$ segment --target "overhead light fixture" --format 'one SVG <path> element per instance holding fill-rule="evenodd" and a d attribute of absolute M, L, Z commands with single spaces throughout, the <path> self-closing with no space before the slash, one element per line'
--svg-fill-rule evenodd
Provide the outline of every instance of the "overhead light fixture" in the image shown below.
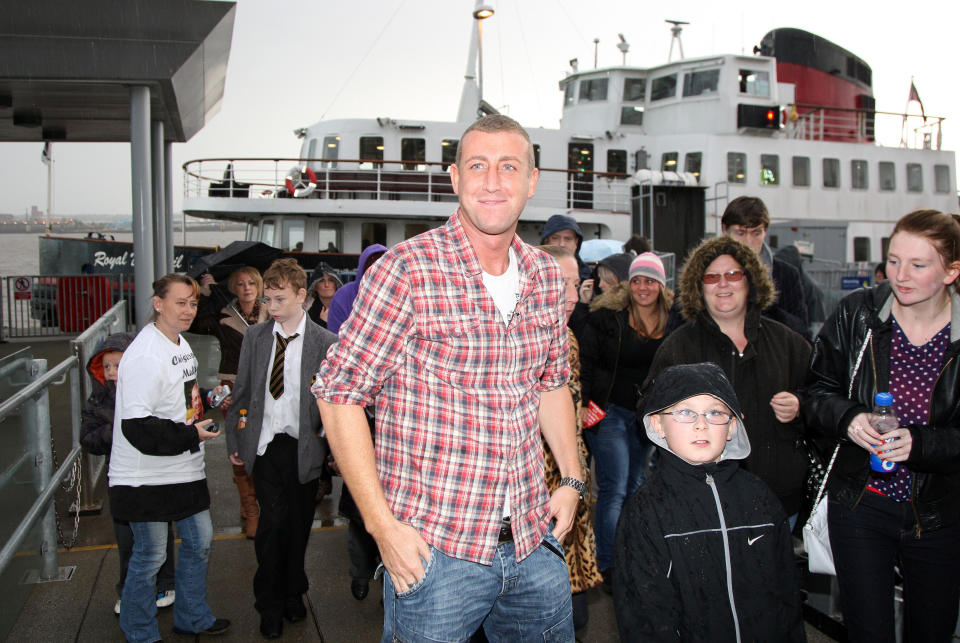
<path fill-rule="evenodd" d="M 40 127 L 42 124 L 42 118 L 41 111 L 37 108 L 31 108 L 33 107 L 15 110 L 13 116 L 13 123 L 15 126 L 26 127 Z"/>

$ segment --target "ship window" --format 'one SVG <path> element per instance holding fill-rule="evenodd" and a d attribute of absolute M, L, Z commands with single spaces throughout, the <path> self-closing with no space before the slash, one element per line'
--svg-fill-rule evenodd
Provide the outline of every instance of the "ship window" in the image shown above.
<path fill-rule="evenodd" d="M 284 219 L 282 224 L 283 230 L 283 247 L 287 250 L 297 250 L 297 243 L 301 244 L 299 250 L 303 250 L 304 234 L 304 221 L 295 219 Z"/>
<path fill-rule="evenodd" d="M 892 191 L 896 189 L 895 170 L 894 162 L 882 161 L 878 163 L 878 168 L 879 186 L 882 191 Z"/>
<path fill-rule="evenodd" d="M 623 102 L 643 101 L 645 99 L 646 87 L 646 78 L 624 78 Z"/>
<path fill-rule="evenodd" d="M 922 168 L 921 164 L 911 163 L 906 164 L 907 176 L 907 189 L 911 192 L 923 192 Z"/>
<path fill-rule="evenodd" d="M 890 237 L 881 237 L 881 261 L 886 261 L 889 245 Z"/>
<path fill-rule="evenodd" d="M 840 166 L 839 159 L 833 158 L 824 158 L 822 162 L 823 182 L 823 186 L 834 188 L 840 187 Z"/>
<path fill-rule="evenodd" d="M 328 136 L 324 138 L 323 143 L 322 158 L 328 159 L 328 162 L 322 163 L 320 167 L 332 168 L 336 168 L 338 164 L 334 161 L 339 158 L 339 152 L 340 136 Z"/>
<path fill-rule="evenodd" d="M 684 171 L 695 176 L 699 183 L 702 165 L 702 152 L 692 152 L 686 154 L 685 157 Z"/>
<path fill-rule="evenodd" d="M 935 191 L 938 193 L 950 193 L 950 184 L 949 165 L 934 165 L 935 185 Z"/>
<path fill-rule="evenodd" d="M 720 69 L 711 69 L 706 71 L 688 72 L 684 74 L 683 93 L 683 97 L 698 96 L 707 93 L 713 93 L 717 91 L 719 79 Z"/>
<path fill-rule="evenodd" d="M 679 156 L 678 152 L 667 152 L 662 154 L 661 161 L 661 171 L 670 171 L 674 172 L 678 171 L 678 162 Z"/>
<path fill-rule="evenodd" d="M 761 154 L 760 159 L 761 170 L 760 175 L 760 181 L 762 185 L 777 185 L 780 183 L 779 178 L 779 156 L 774 154 Z"/>
<path fill-rule="evenodd" d="M 306 157 L 307 159 L 311 159 L 316 158 L 317 138 L 312 138 L 309 142 Z"/>
<path fill-rule="evenodd" d="M 379 169 L 383 167 L 383 163 L 378 161 L 382 161 L 384 157 L 384 141 L 383 137 L 377 136 L 369 136 L 367 137 L 360 137 L 359 142 L 360 161 L 359 165 L 359 169 Z"/>
<path fill-rule="evenodd" d="M 259 241 L 259 222 L 249 223 L 248 222 L 246 231 L 245 240 L 250 241 Z"/>
<path fill-rule="evenodd" d="M 582 80 L 580 83 L 580 91 L 579 102 L 603 101 L 607 99 L 608 78 L 596 78 L 596 79 Z"/>
<path fill-rule="evenodd" d="M 564 105 L 566 106 L 574 104 L 575 98 L 576 82 L 568 82 L 564 88 Z"/>
<path fill-rule="evenodd" d="M 320 224 L 318 231 L 318 247 L 320 251 L 329 252 L 339 252 L 340 247 L 338 233 L 339 228 L 337 224 Z"/>
<path fill-rule="evenodd" d="M 373 244 L 387 245 L 386 235 L 387 231 L 387 227 L 385 223 L 375 222 L 364 222 L 361 226 L 361 250 Z"/>
<path fill-rule="evenodd" d="M 854 189 L 868 189 L 868 162 L 865 160 L 855 160 L 851 160 L 851 187 Z"/>
<path fill-rule="evenodd" d="M 728 175 L 727 179 L 729 183 L 746 183 L 746 154 L 737 152 L 727 152 Z"/>
<path fill-rule="evenodd" d="M 640 104 L 635 106 L 622 106 L 621 111 L 621 124 L 626 125 L 643 125 L 643 120 L 644 108 Z"/>
<path fill-rule="evenodd" d="M 650 100 L 655 101 L 676 96 L 677 74 L 672 74 L 653 79 L 651 86 L 651 93 Z"/>
<path fill-rule="evenodd" d="M 635 159 L 635 167 L 638 171 L 642 169 L 649 169 L 648 159 L 649 161 L 649 155 L 645 148 L 642 148 L 634 153 Z"/>
<path fill-rule="evenodd" d="M 739 69 L 739 89 L 740 93 L 752 96 L 766 97 L 770 97 L 770 85 L 769 72 L 744 69 Z"/>
<path fill-rule="evenodd" d="M 442 170 L 447 172 L 449 165 L 456 162 L 456 157 L 459 141 L 456 139 L 443 139 L 441 142 L 441 152 Z"/>
<path fill-rule="evenodd" d="M 274 221 L 264 221 L 261 227 L 260 241 L 267 245 L 274 246 Z"/>
<path fill-rule="evenodd" d="M 541 149 L 540 144 L 533 144 L 534 158 L 534 167 L 538 168 L 540 167 Z"/>
<path fill-rule="evenodd" d="M 870 237 L 854 237 L 853 241 L 854 247 L 854 262 L 865 262 L 870 261 Z"/>
<path fill-rule="evenodd" d="M 607 151 L 607 172 L 612 173 L 618 173 L 625 174 L 627 171 L 627 154 L 626 150 L 618 150 L 612 149 Z"/>
<path fill-rule="evenodd" d="M 401 141 L 401 160 L 404 161 L 402 168 L 405 170 L 423 170 L 425 161 L 425 139 L 421 138 L 403 138 Z"/>
<path fill-rule="evenodd" d="M 428 231 L 431 228 L 426 224 L 418 223 L 404 224 L 404 239 L 408 239 Z"/>
<path fill-rule="evenodd" d="M 792 156 L 793 176 L 793 186 L 798 187 L 805 187 L 810 186 L 810 158 L 805 156 Z"/>

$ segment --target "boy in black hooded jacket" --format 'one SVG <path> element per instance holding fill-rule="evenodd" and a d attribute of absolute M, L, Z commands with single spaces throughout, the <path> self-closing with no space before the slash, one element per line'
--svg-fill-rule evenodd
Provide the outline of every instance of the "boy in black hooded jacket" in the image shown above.
<path fill-rule="evenodd" d="M 658 375 L 646 397 L 643 421 L 647 435 L 660 449 L 659 465 L 643 486 L 625 503 L 616 535 L 613 587 L 615 610 L 622 641 L 805 641 L 798 590 L 795 583 L 792 538 L 780 502 L 764 482 L 738 465 L 751 452 L 738 400 L 722 369 L 712 362 L 669 367 Z"/>
<path fill-rule="evenodd" d="M 106 337 L 86 365 L 92 379 L 92 392 L 82 408 L 80 440 L 81 446 L 86 453 L 109 457 L 112 447 L 117 375 L 120 358 L 135 337 L 136 333 L 118 333 Z M 157 608 L 172 606 L 175 600 L 174 581 L 175 574 L 173 529 L 171 522 L 168 528 L 167 557 L 157 576 Z M 133 546 L 133 534 L 128 522 L 113 520 L 120 564 L 119 579 L 115 587 L 118 597 L 122 595 L 127 569 Z M 114 606 L 114 613 L 119 617 L 121 602 L 118 598 Z"/>

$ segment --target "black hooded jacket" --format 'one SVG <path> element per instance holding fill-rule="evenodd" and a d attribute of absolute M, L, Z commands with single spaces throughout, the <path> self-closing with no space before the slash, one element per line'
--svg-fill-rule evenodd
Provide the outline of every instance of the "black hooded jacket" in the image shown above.
<path fill-rule="evenodd" d="M 839 440 L 840 448 L 828 481 L 830 497 L 852 508 L 858 504 L 864 493 L 869 477 L 868 453 L 848 439 L 847 428 L 857 414 L 871 411 L 874 393 L 889 391 L 893 293 L 888 282 L 870 288 L 857 290 L 844 298 L 822 327 L 814 343 L 811 365 L 802 402 L 810 431 L 827 439 L 820 449 L 828 457 Z M 952 292 L 951 335 L 931 397 L 929 425 L 909 425 L 912 438 L 911 454 L 905 463 L 914 473 L 912 508 L 917 512 L 918 534 L 960 522 L 960 357 L 960 296 Z M 866 342 L 860 367 L 855 370 L 857 357 Z"/>
<path fill-rule="evenodd" d="M 102 360 L 105 352 L 124 352 L 137 335 L 133 333 L 117 333 L 107 337 L 88 361 L 87 368 L 92 378 L 92 392 L 83 407 L 81 417 L 80 444 L 85 452 L 95 455 L 109 455 L 111 450 L 116 391 L 116 381 L 105 380 Z"/>

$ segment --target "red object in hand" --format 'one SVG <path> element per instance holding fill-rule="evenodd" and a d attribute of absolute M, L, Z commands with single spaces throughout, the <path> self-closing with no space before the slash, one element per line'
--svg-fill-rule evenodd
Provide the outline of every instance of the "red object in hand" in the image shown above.
<path fill-rule="evenodd" d="M 591 400 L 588 405 L 584 419 L 584 427 L 588 428 L 592 427 L 603 419 L 606 414 L 595 402 Z"/>

